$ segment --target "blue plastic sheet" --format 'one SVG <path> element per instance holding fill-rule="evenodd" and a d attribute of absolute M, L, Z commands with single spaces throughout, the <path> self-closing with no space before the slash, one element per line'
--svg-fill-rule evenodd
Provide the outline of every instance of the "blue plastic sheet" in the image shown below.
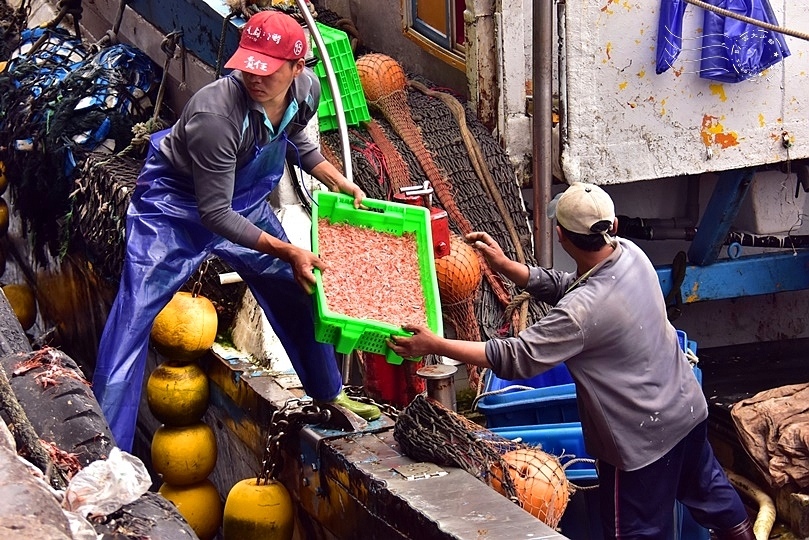
<path fill-rule="evenodd" d="M 783 34 L 704 9 L 703 32 L 699 75 L 703 78 L 733 83 L 744 81 L 788 57 L 790 53 Z M 682 49 L 682 23 L 687 3 L 683 0 L 662 0 L 658 28 L 656 70 L 658 74 L 665 72 L 674 64 Z M 744 16 L 774 25 L 778 22 L 768 0 L 712 0 L 711 4 Z"/>

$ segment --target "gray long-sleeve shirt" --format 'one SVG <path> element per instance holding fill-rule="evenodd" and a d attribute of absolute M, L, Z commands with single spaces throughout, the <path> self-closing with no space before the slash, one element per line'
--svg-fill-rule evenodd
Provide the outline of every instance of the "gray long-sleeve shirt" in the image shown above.
<path fill-rule="evenodd" d="M 171 131 L 161 142 L 160 151 L 180 174 L 193 180 L 193 192 L 197 200 L 201 221 L 211 231 L 235 243 L 251 248 L 255 246 L 261 233 L 261 229 L 231 209 L 234 186 L 234 172 L 254 157 L 255 145 L 262 146 L 269 142 L 270 134 L 261 105 L 249 98 L 243 88 L 229 77 L 223 77 L 197 91 L 188 102 Z M 308 172 L 325 159 L 315 144 L 308 139 L 304 128 L 316 112 L 320 96 L 320 85 L 316 75 L 308 67 L 294 80 L 290 90 L 292 98 L 298 105 L 298 111 L 285 129 L 289 142 L 286 154 Z M 235 71 L 233 76 L 241 81 L 241 72 Z"/>
<path fill-rule="evenodd" d="M 697 380 L 679 345 L 675 329 L 667 320 L 664 300 L 657 275 L 650 261 L 639 247 L 626 239 L 618 239 L 619 247 L 580 285 L 566 292 L 575 281 L 576 275 L 532 266 L 526 291 L 553 307 L 547 315 L 514 338 L 488 340 L 486 354 L 494 372 L 502 379 L 531 378 L 564 361 L 576 383 L 578 404 L 587 453 L 622 470 L 636 470 L 657 460 L 672 448 L 699 423 L 708 417 L 707 403 Z"/>

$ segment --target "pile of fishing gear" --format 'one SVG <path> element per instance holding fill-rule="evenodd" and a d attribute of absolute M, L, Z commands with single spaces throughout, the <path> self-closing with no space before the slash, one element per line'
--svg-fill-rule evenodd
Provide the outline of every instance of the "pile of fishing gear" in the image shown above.
<path fill-rule="evenodd" d="M 78 39 L 59 27 L 24 29 L 0 79 L 0 159 L 5 165 L 14 207 L 37 262 L 46 266 L 50 257 L 64 255 L 72 238 L 72 200 L 77 174 L 88 155 L 93 152 L 111 154 L 119 152 L 131 143 L 133 126 L 149 118 L 161 76 L 161 69 L 142 52 L 130 46 L 118 44 L 94 52 Z"/>

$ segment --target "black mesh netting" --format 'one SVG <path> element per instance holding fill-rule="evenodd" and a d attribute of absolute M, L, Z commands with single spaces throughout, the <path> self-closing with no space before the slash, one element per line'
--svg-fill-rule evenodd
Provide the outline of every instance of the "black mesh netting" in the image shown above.
<path fill-rule="evenodd" d="M 90 55 L 79 39 L 59 28 L 23 30 L 19 47 L 13 53 L 6 70 L 0 74 L 0 146 L 3 150 L 0 157 L 6 165 L 13 205 L 22 222 L 24 232 L 37 262 L 48 265 L 48 255 L 60 255 L 67 251 L 72 219 L 70 199 L 74 181 L 82 163 L 90 152 L 102 149 L 108 152 L 119 152 L 131 143 L 133 125 L 148 119 L 160 76 L 160 68 L 143 53 L 126 45 L 115 45 Z"/>
<path fill-rule="evenodd" d="M 424 395 L 417 395 L 398 416 L 393 433 L 395 439 L 405 453 L 412 459 L 461 468 L 502 494 L 517 503 L 525 510 L 552 527 L 556 527 L 567 507 L 572 487 L 567 479 L 560 459 L 566 456 L 557 456 L 544 452 L 541 448 L 506 439 L 476 424 Z"/>

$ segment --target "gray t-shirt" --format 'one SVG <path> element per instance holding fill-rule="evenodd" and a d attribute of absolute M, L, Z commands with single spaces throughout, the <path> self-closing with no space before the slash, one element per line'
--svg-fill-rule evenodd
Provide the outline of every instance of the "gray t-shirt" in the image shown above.
<path fill-rule="evenodd" d="M 629 471 L 641 468 L 659 459 L 709 415 L 704 394 L 678 342 L 676 331 L 667 319 L 664 299 L 654 267 L 640 248 L 630 241 L 619 238 L 616 250 L 581 284 L 567 292 L 576 275 L 532 266 L 526 291 L 553 307 L 547 315 L 515 337 L 487 341 L 486 354 L 494 372 L 502 379 L 530 378 L 564 362 L 576 383 L 578 404 L 587 453 L 620 469 Z"/>
<path fill-rule="evenodd" d="M 261 105 L 250 99 L 241 85 L 230 77 L 223 77 L 207 85 L 194 94 L 183 109 L 181 116 L 161 143 L 160 150 L 179 174 L 194 180 L 192 188 L 197 200 L 201 222 L 211 231 L 235 243 L 251 248 L 255 246 L 261 233 L 261 229 L 231 209 L 235 171 L 254 157 L 256 145 L 263 146 L 269 142 L 270 133 L 265 124 Z M 290 91 L 292 99 L 298 104 L 298 111 L 285 129 L 289 142 L 286 155 L 308 172 L 325 159 L 303 130 L 316 112 L 320 96 L 320 84 L 315 74 L 307 67 L 294 81 Z M 235 71 L 233 76 L 241 82 L 241 72 Z"/>

